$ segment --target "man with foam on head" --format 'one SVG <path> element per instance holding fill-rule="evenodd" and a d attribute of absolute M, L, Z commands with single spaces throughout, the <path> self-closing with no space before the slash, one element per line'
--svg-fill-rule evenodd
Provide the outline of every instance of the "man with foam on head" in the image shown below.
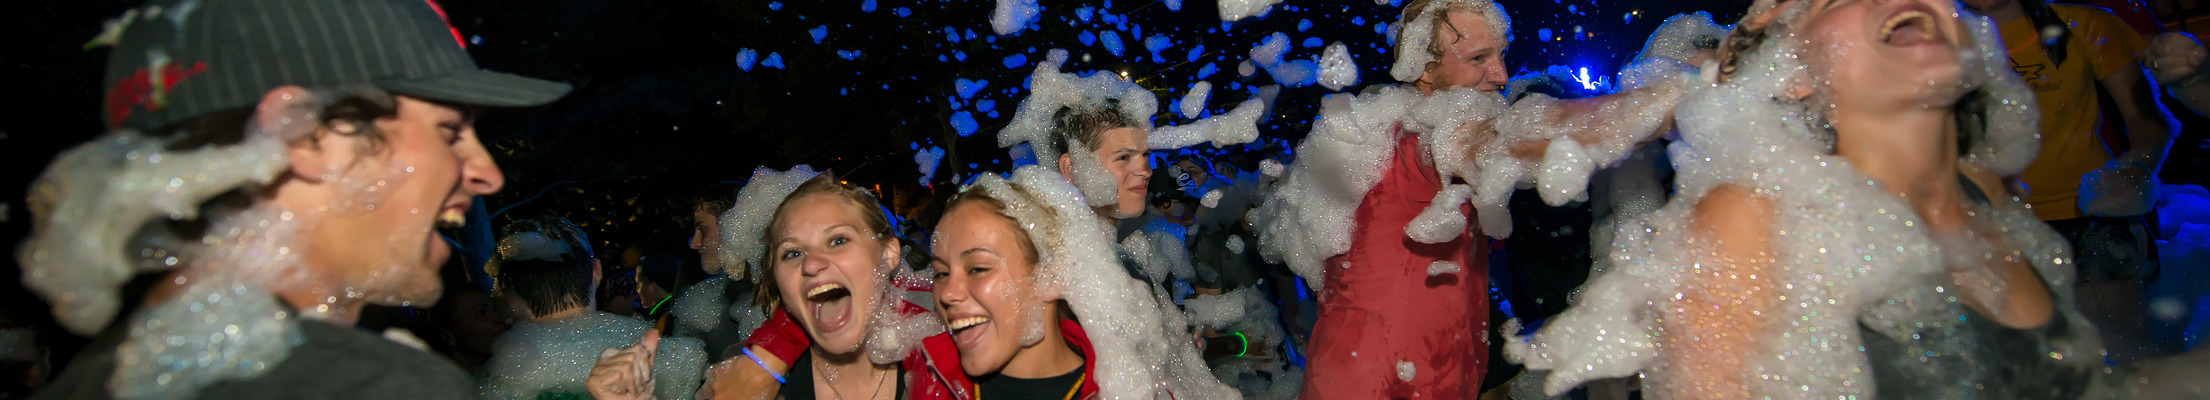
<path fill-rule="evenodd" d="M 550 395 L 587 395 L 584 384 L 603 350 L 635 344 L 653 328 L 651 322 L 597 311 L 593 295 L 602 275 L 599 260 L 592 255 L 587 235 L 563 218 L 549 217 L 520 221 L 500 242 L 498 257 L 487 268 L 494 277 L 498 292 L 520 320 L 495 342 L 492 358 L 486 364 L 487 375 L 478 392 L 486 399 L 532 399 Z M 695 395 L 706 360 L 698 338 L 670 337 L 659 341 L 654 359 L 655 393 L 659 398 L 680 399 Z"/>
<path fill-rule="evenodd" d="M 25 285 L 53 302 L 55 317 L 75 333 L 99 336 L 41 395 L 48 398 L 471 398 L 469 379 L 447 361 L 350 327 L 366 304 L 430 305 L 441 295 L 437 269 L 452 254 L 434 229 L 462 224 L 473 197 L 498 191 L 504 178 L 473 130 L 468 106 L 538 106 L 568 92 L 568 85 L 479 70 L 435 3 L 421 0 L 155 0 L 126 12 L 87 46 L 111 46 L 102 116 L 110 133 L 60 154 L 31 189 L 34 230 L 17 253 L 26 273 Z M 135 277 L 152 282 L 141 303 L 122 289 Z"/>
<path fill-rule="evenodd" d="M 1680 61 L 1653 61 L 1629 68 L 1625 92 L 1590 99 L 1561 100 L 1535 94 L 1508 104 L 1501 93 L 1509 82 L 1503 59 L 1509 43 L 1509 15 L 1490 0 L 1409 1 L 1394 29 L 1398 40 L 1392 76 L 1407 85 L 1373 87 L 1356 96 L 1331 96 L 1280 188 L 1257 210 L 1262 256 L 1286 262 L 1321 293 L 1320 320 L 1313 331 L 1307 374 L 1327 379 L 1306 380 L 1301 396 L 1314 399 L 1416 398 L 1477 398 L 1488 359 L 1488 245 L 1478 235 L 1509 236 L 1510 221 L 1503 205 L 1516 183 L 1535 180 L 1546 201 L 1559 205 L 1580 195 L 1593 168 L 1617 159 L 1661 130 L 1682 86 Z"/>

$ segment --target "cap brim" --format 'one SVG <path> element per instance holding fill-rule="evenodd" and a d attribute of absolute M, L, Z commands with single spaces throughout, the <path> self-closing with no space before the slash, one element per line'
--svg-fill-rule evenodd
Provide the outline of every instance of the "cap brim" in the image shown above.
<path fill-rule="evenodd" d="M 567 84 L 484 70 L 471 70 L 432 78 L 405 80 L 389 80 L 376 82 L 377 86 L 394 93 L 432 100 L 470 105 L 496 107 L 525 107 L 543 105 L 557 100 L 570 92 L 571 86 Z"/>

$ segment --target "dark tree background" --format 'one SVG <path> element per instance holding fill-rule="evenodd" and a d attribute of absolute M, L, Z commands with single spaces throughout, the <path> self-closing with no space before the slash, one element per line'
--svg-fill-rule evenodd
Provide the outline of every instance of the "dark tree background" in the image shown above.
<path fill-rule="evenodd" d="M 573 83 L 576 92 L 551 106 L 486 112 L 476 127 L 507 175 L 507 189 L 485 200 L 492 210 L 506 209 L 495 226 L 519 217 L 561 214 L 584 226 L 607 254 L 625 247 L 688 256 L 687 200 L 711 183 L 743 180 L 758 166 L 784 169 L 803 162 L 878 190 L 898 213 L 911 216 L 976 171 L 1008 172 L 1013 162 L 994 137 L 1024 96 L 1023 81 L 1050 49 L 1069 49 L 1074 55 L 1066 70 L 1123 73 L 1162 97 L 1160 126 L 1188 122 L 1167 110 L 1199 79 L 1213 83 L 1210 111 L 1224 111 L 1274 81 L 1263 71 L 1240 77 L 1238 68 L 1261 38 L 1278 31 L 1291 36 L 1289 59 L 1316 59 L 1325 43 L 1344 42 L 1361 68 L 1361 85 L 1388 83 L 1391 55 L 1385 25 L 1395 23 L 1398 7 L 1390 2 L 1288 0 L 1264 16 L 1224 24 L 1211 0 L 1187 0 L 1179 12 L 1158 1 L 1047 1 L 1041 19 L 1013 36 L 994 36 L 988 21 L 995 2 L 968 0 L 789 1 L 719 0 L 442 0 L 442 5 L 484 68 Z M 100 134 L 97 110 L 106 49 L 81 49 L 101 25 L 138 1 L 7 2 L 1 8 L 0 88 L 11 98 L 0 121 L 0 208 L 0 242 L 14 244 L 29 227 L 23 189 L 57 152 Z M 1505 1 L 1516 26 L 1508 68 L 1524 71 L 1565 64 L 1608 76 L 1667 15 L 1711 9 L 1722 23 L 1737 19 L 1749 0 Z M 1284 89 L 1263 131 L 1269 139 L 1301 139 L 1326 88 L 1309 86 Z M 913 158 L 915 148 L 942 147 L 949 153 L 932 186 L 923 186 Z M 960 112 L 972 117 L 978 131 L 963 138 L 953 124 Z M 971 99 L 955 94 L 961 79 L 986 83 Z M 21 311 L 45 308 L 21 291 L 13 291 Z M 758 56 L 749 71 L 741 67 L 738 54 L 748 49 Z M 12 266 L 0 272 L 0 286 L 17 287 Z M 1145 44 L 1154 35 L 1165 41 L 1156 51 Z M 1115 55 L 1106 36 L 1117 38 L 1122 49 Z M 771 54 L 780 58 L 780 67 L 765 65 Z"/>

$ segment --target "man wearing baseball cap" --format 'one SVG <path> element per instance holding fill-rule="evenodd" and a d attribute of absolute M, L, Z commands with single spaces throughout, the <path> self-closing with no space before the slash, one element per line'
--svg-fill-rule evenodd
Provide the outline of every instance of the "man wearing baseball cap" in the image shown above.
<path fill-rule="evenodd" d="M 29 190 L 34 229 L 17 253 L 27 286 L 51 302 L 57 320 L 73 332 L 98 337 L 38 398 L 467 398 L 474 394 L 472 380 L 451 364 L 423 351 L 351 327 L 367 304 L 428 306 L 441 294 L 437 269 L 452 253 L 435 228 L 463 224 L 472 198 L 498 191 L 504 178 L 472 128 L 472 108 L 535 106 L 557 100 L 569 86 L 477 69 L 436 3 L 423 0 L 155 0 L 122 15 L 88 46 L 112 46 L 102 107 L 108 134 L 59 154 Z"/>

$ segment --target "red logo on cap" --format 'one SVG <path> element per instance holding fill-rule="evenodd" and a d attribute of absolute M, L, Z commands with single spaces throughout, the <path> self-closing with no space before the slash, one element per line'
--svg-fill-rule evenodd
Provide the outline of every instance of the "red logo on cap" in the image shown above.
<path fill-rule="evenodd" d="M 122 79 L 105 96 L 105 105 L 108 111 L 110 125 L 121 125 L 135 107 L 143 107 L 151 112 L 163 109 L 165 101 L 157 101 L 156 89 L 164 96 L 179 82 L 205 71 L 207 67 L 206 62 L 195 62 L 189 69 L 177 64 L 164 64 L 161 70 L 162 82 L 153 82 L 151 76 L 146 68 L 139 68 L 131 75 Z"/>
<path fill-rule="evenodd" d="M 438 3 L 434 0 L 424 0 L 446 25 L 457 44 L 464 49 L 467 48 L 467 43 L 463 40 L 459 31 L 449 22 L 449 18 L 446 13 Z"/>

